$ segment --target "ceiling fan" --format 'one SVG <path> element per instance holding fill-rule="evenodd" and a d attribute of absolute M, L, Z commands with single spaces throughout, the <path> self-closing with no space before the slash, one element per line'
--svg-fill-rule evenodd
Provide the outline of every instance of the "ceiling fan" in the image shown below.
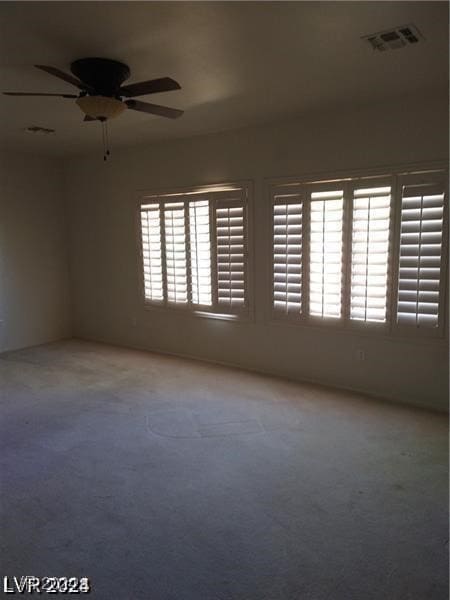
<path fill-rule="evenodd" d="M 73 76 L 52 66 L 40 65 L 34 65 L 39 69 L 73 85 L 79 89 L 79 94 L 38 93 L 28 92 L 3 92 L 3 94 L 13 96 L 49 96 L 76 99 L 76 103 L 85 115 L 84 121 L 100 121 L 102 126 L 104 157 L 105 161 L 109 154 L 107 121 L 122 114 L 127 108 L 133 110 L 173 119 L 180 117 L 184 111 L 155 104 L 135 100 L 134 97 L 180 89 L 180 85 L 173 79 L 166 77 L 140 82 L 128 85 L 122 85 L 130 76 L 130 68 L 125 64 L 114 60 L 103 58 L 82 58 L 71 63 L 70 68 Z"/>
<path fill-rule="evenodd" d="M 137 111 L 174 119 L 179 117 L 183 114 L 182 110 L 167 107 L 140 101 L 132 98 L 149 94 L 181 89 L 180 85 L 174 80 L 168 77 L 150 80 L 127 85 L 122 85 L 130 76 L 130 70 L 128 66 L 118 61 L 102 58 L 82 58 L 71 63 L 70 68 L 73 76 L 52 66 L 40 65 L 34 66 L 80 89 L 78 94 L 37 93 L 27 92 L 3 92 L 3 94 L 13 96 L 50 96 L 74 99 L 85 115 L 84 121 L 91 121 L 95 120 L 104 121 L 119 116 L 126 108 Z"/>

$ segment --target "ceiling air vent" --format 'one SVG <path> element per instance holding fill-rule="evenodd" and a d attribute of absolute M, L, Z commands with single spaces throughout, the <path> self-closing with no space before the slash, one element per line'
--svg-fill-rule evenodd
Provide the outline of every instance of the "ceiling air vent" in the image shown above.
<path fill-rule="evenodd" d="M 407 25 L 403 26 L 400 26 L 393 29 L 371 34 L 362 38 L 362 39 L 367 40 L 373 49 L 378 51 L 393 50 L 407 46 L 411 44 L 415 44 L 424 39 L 418 30 L 414 25 Z"/>

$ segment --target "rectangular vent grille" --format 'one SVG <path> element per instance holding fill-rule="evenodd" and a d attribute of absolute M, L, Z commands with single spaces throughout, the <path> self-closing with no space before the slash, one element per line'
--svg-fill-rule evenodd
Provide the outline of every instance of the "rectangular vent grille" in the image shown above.
<path fill-rule="evenodd" d="M 363 37 L 362 39 L 367 40 L 373 49 L 379 51 L 393 50 L 408 46 L 408 45 L 415 44 L 424 39 L 423 37 L 414 25 L 406 25 L 404 26 L 400 26 L 393 29 L 372 34 Z"/>

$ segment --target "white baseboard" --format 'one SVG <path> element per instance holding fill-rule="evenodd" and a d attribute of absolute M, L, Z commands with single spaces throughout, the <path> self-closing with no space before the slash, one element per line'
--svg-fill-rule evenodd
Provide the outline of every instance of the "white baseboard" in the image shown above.
<path fill-rule="evenodd" d="M 413 401 L 406 401 L 398 397 L 382 395 L 378 392 L 372 390 L 349 386 L 345 386 L 337 383 L 320 381 L 313 378 L 302 377 L 298 378 L 291 377 L 279 371 L 275 370 L 260 369 L 239 364 L 228 361 L 222 361 L 198 356 L 180 352 L 174 352 L 163 349 L 137 344 L 126 344 L 110 339 L 97 337 L 95 338 L 88 336 L 75 336 L 74 339 L 99 343 L 140 351 L 148 352 L 187 359 L 230 368 L 238 369 L 244 371 L 283 379 L 299 383 L 304 383 L 317 385 L 325 388 L 334 389 L 360 394 L 371 399 L 384 402 L 393 403 L 407 407 L 425 410 L 444 414 L 449 411 L 433 406 L 427 406 L 422 403 Z"/>

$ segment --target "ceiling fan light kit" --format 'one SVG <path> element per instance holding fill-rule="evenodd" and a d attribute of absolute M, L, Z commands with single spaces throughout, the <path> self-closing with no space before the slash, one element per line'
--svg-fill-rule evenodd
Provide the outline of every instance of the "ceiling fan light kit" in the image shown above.
<path fill-rule="evenodd" d="M 127 106 L 125 103 L 115 98 L 104 96 L 90 96 L 86 95 L 80 97 L 75 101 L 85 115 L 93 119 L 104 120 L 108 120 L 116 117 L 123 113 Z"/>
<path fill-rule="evenodd" d="M 106 127 L 107 121 L 118 116 L 128 109 L 174 119 L 182 115 L 184 111 L 167 107 L 135 100 L 131 98 L 144 95 L 181 89 L 180 85 L 173 79 L 166 77 L 136 83 L 124 86 L 122 84 L 130 75 L 130 68 L 123 63 L 114 60 L 102 58 L 82 58 L 71 63 L 71 75 L 55 67 L 43 65 L 34 65 L 39 69 L 77 87 L 80 91 L 78 96 L 71 94 L 57 94 L 18 92 L 3 92 L 4 94 L 14 96 L 54 96 L 75 99 L 77 104 L 85 115 L 84 121 L 99 120 L 102 125 L 104 152 L 104 161 L 109 154 L 107 131 Z M 128 100 L 121 100 L 124 96 Z"/>

